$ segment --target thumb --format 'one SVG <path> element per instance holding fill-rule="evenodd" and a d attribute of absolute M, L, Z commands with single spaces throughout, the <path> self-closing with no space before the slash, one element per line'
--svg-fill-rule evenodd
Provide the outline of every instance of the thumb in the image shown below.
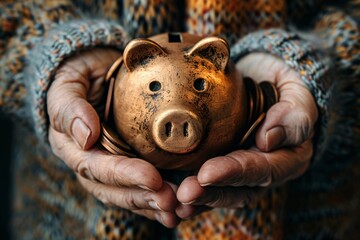
<path fill-rule="evenodd" d="M 263 151 L 271 151 L 286 146 L 295 146 L 301 144 L 312 137 L 314 126 L 318 116 L 316 104 L 310 92 L 305 85 L 290 81 L 279 87 L 280 97 L 279 102 L 270 108 L 265 119 L 265 121 L 256 133 L 256 144 L 259 149 Z"/>
<path fill-rule="evenodd" d="M 51 127 L 57 131 L 65 134 L 69 136 L 83 149 L 88 149 L 97 141 L 100 134 L 100 122 L 98 114 L 92 106 L 87 100 L 87 94 L 90 84 L 87 78 L 78 71 L 73 70 L 71 67 L 64 67 L 57 72 L 56 78 L 49 90 L 47 100 L 49 118 Z"/>

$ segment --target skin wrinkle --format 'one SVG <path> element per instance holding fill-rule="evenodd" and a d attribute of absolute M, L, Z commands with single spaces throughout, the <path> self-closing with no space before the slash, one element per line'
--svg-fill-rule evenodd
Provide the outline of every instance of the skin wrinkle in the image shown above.
<path fill-rule="evenodd" d="M 266 190 L 265 188 L 249 188 L 247 187 L 243 188 L 225 187 L 227 188 L 212 187 L 207 190 L 209 192 L 203 197 L 198 199 L 195 204 L 200 205 L 205 205 L 209 207 L 217 207 L 240 208 L 252 203 L 255 203 L 262 195 Z"/>
<path fill-rule="evenodd" d="M 87 92 L 88 92 L 90 86 L 90 82 L 88 80 L 88 76 L 83 74 L 79 69 L 81 69 L 81 66 L 80 68 L 76 68 L 68 63 L 65 65 L 56 72 L 56 78 L 54 82 L 55 83 L 56 81 L 59 85 L 68 83 L 71 84 L 81 84 L 84 88 L 86 93 Z M 81 97 L 84 97 L 83 92 L 80 93 L 82 93 Z M 76 62 L 74 62 L 73 65 L 76 65 Z"/>
<path fill-rule="evenodd" d="M 131 166 L 128 164 L 124 166 L 124 162 L 121 160 L 117 160 L 114 164 L 114 165 L 111 178 L 115 184 L 115 186 L 119 186 L 120 187 L 125 184 L 125 185 L 129 185 L 130 182 L 126 181 L 126 179 L 121 176 L 123 176 L 123 172 L 127 172 L 128 173 L 133 171 L 129 171 L 126 169 L 131 169 Z"/>

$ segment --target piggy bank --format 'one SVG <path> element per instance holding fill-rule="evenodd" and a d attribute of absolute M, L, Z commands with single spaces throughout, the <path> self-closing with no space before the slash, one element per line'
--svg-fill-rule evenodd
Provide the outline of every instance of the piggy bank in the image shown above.
<path fill-rule="evenodd" d="M 260 87 L 252 82 L 246 82 L 229 60 L 229 47 L 225 40 L 217 37 L 210 37 L 204 38 L 194 35 L 183 33 L 166 33 L 146 39 L 136 39 L 130 42 L 126 47 L 121 58 L 116 61 L 109 71 L 106 77 L 109 84 L 105 115 L 102 129 L 103 133 L 102 145 L 111 152 L 139 157 L 148 161 L 160 169 L 169 169 L 192 170 L 199 168 L 207 159 L 227 153 L 236 148 L 265 108 L 265 101 Z M 247 92 L 250 87 L 252 95 Z"/>

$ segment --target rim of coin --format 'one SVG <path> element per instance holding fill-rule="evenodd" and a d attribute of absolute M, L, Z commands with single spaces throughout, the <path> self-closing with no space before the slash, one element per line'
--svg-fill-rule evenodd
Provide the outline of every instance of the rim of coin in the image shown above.
<path fill-rule="evenodd" d="M 249 129 L 245 134 L 240 142 L 240 146 L 246 141 L 251 134 L 257 127 L 262 121 L 265 118 L 266 114 L 264 113 L 262 113 L 258 118 L 252 125 Z"/>
<path fill-rule="evenodd" d="M 101 124 L 101 128 L 102 132 L 113 144 L 122 149 L 125 151 L 130 151 L 132 150 L 130 146 L 123 141 L 117 133 L 106 123 L 102 122 Z"/>
<path fill-rule="evenodd" d="M 279 102 L 279 93 L 275 85 L 271 82 L 267 81 L 264 81 L 259 84 L 265 97 L 267 101 L 265 101 L 266 108 L 265 111 L 269 110 L 271 107 L 273 105 Z M 268 100 L 271 100 L 273 97 L 273 102 Z"/>
<path fill-rule="evenodd" d="M 247 121 L 249 125 L 252 121 L 253 116 L 254 112 L 254 94 L 256 86 L 255 85 L 254 81 L 249 77 L 245 77 L 243 80 L 245 85 L 248 98 L 247 98 L 249 102 L 248 105 L 249 109 L 248 110 L 248 117 Z"/>
<path fill-rule="evenodd" d="M 257 121 L 256 120 L 260 114 L 260 98 L 261 92 L 260 88 L 258 84 L 254 82 L 255 84 L 255 95 L 256 99 L 253 101 L 255 102 L 254 107 L 254 111 L 253 116 L 251 122 Z"/>
<path fill-rule="evenodd" d="M 107 140 L 105 136 L 102 136 L 100 139 L 100 143 L 102 147 L 106 149 L 106 150 L 112 154 L 116 154 L 115 155 L 119 154 L 116 150 L 111 147 L 112 145 L 112 144 L 108 139 Z"/>
<path fill-rule="evenodd" d="M 130 152 L 126 151 L 122 150 L 124 149 L 119 148 L 115 145 L 108 139 L 104 136 L 102 136 L 102 138 L 100 140 L 101 145 L 107 150 L 111 153 L 113 154 L 120 155 L 125 155 L 131 157 L 136 157 L 136 155 Z"/>
<path fill-rule="evenodd" d="M 265 98 L 264 93 L 259 85 L 258 84 L 259 88 L 258 86 L 259 90 L 259 114 L 265 112 L 264 110 Z"/>
<path fill-rule="evenodd" d="M 107 97 L 105 107 L 105 112 L 104 117 L 105 121 L 108 121 L 109 117 L 110 109 L 112 105 L 112 99 L 114 88 L 114 86 L 115 78 L 113 77 L 112 76 L 109 83 Z"/>

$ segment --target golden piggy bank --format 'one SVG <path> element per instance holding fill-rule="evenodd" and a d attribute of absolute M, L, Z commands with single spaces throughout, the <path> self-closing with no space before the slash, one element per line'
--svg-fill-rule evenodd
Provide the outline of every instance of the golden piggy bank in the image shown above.
<path fill-rule="evenodd" d="M 190 170 L 197 169 L 203 162 L 212 157 L 224 154 L 238 147 L 242 139 L 249 134 L 249 128 L 263 118 L 262 112 L 266 110 L 266 97 L 262 88 L 249 79 L 245 81 L 229 60 L 229 47 L 225 40 L 217 37 L 202 38 L 194 35 L 183 33 L 166 33 L 146 39 L 136 39 L 130 42 L 126 47 L 121 58 L 111 67 L 106 78 L 109 84 L 101 144 L 112 153 L 140 157 L 163 169 L 173 169 Z"/>

